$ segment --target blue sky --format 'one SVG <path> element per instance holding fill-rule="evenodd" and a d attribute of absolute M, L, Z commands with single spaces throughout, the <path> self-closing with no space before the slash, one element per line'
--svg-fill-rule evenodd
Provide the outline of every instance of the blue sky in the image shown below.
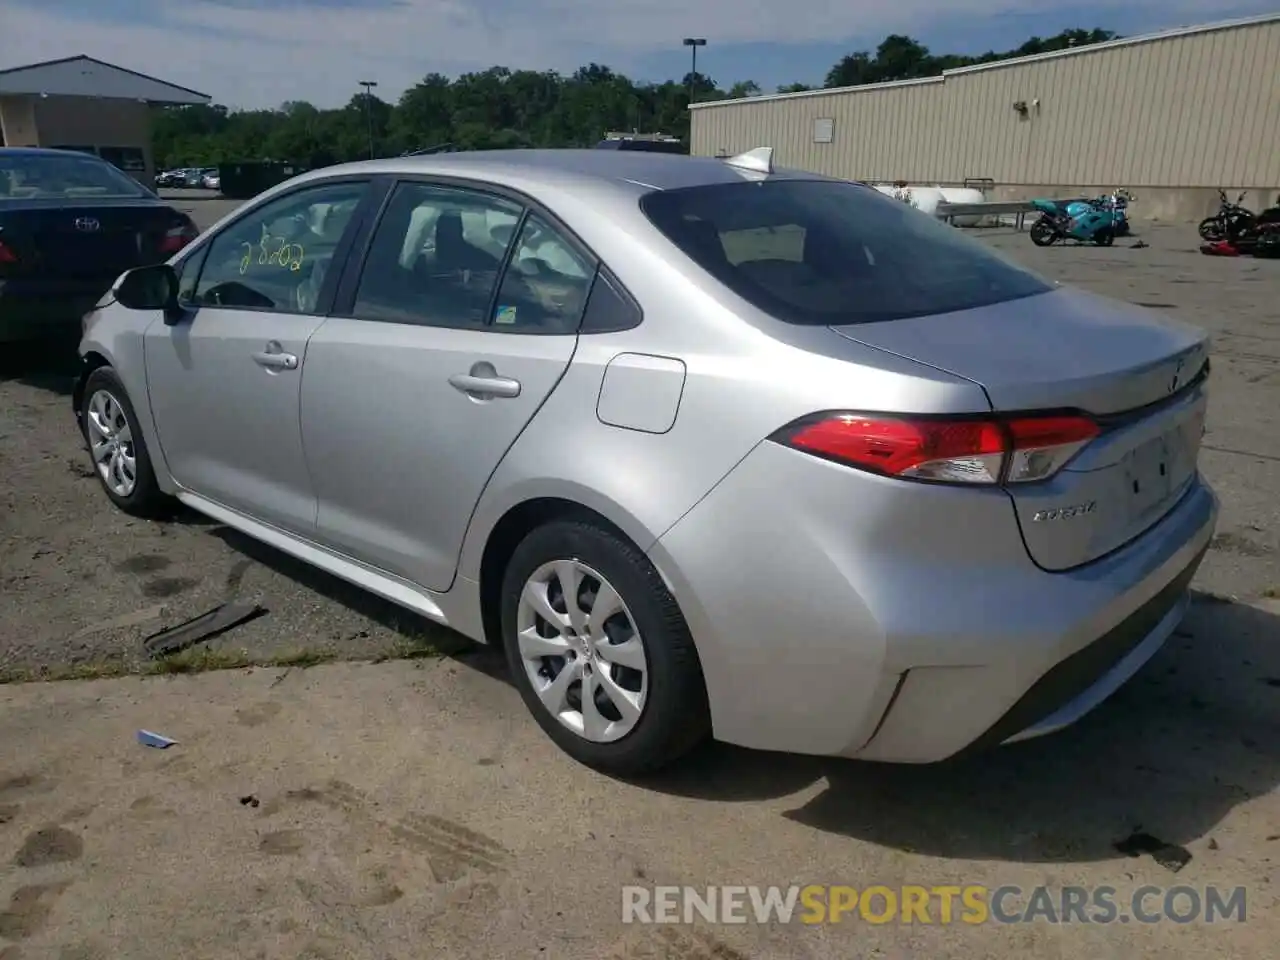
<path fill-rule="evenodd" d="M 1067 28 L 1104 28 L 1130 35 L 1172 27 L 1277 11 L 1277 0 L 1096 0 L 1076 3 L 1046 0 L 597 0 L 0 0 L 0 68 L 81 52 L 211 94 L 217 102 L 251 109 L 304 98 L 324 107 L 347 101 L 362 78 L 378 80 L 378 94 L 389 100 L 430 70 L 451 74 L 495 65 L 568 71 L 590 61 L 605 63 L 637 79 L 656 80 L 682 76 L 690 64 L 682 36 L 706 36 L 710 44 L 699 51 L 699 68 L 723 86 L 752 78 L 768 91 L 786 82 L 820 83 L 828 68 L 846 52 L 874 48 L 888 32 L 908 33 L 937 52 L 977 53 L 1014 47 L 1032 35 L 1048 36 Z"/>

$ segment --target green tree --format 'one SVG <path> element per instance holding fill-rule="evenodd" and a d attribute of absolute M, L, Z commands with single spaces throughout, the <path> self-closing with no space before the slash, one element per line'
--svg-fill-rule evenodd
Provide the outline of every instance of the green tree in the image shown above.
<path fill-rule="evenodd" d="M 465 149 L 592 146 L 608 131 L 660 132 L 688 139 L 690 96 L 699 101 L 755 96 L 763 92 L 756 82 L 742 79 L 724 90 L 702 72 L 659 83 L 637 83 L 604 64 L 589 63 L 569 75 L 496 66 L 452 79 L 438 73 L 428 73 L 393 104 L 360 92 L 341 108 L 325 109 L 296 100 L 273 110 L 230 111 L 222 105 L 169 108 L 158 111 L 153 124 L 154 153 L 159 167 L 210 165 L 241 160 L 274 160 L 319 166 L 367 157 L 371 119 L 375 153 L 386 156 L 447 145 Z M 874 53 L 853 51 L 832 67 L 825 80 L 827 88 L 938 75 L 945 69 L 1103 42 L 1117 37 L 1111 31 L 1074 29 L 1049 38 L 1033 37 L 1014 50 L 977 56 L 934 54 L 913 38 L 897 34 L 886 37 Z M 811 89 L 798 82 L 776 88 L 783 93 Z"/>
<path fill-rule="evenodd" d="M 855 52 L 844 57 L 832 67 L 826 77 L 825 86 L 831 88 L 928 77 L 941 75 L 944 70 L 1087 45 L 1118 38 L 1114 32 L 1098 29 L 1089 30 L 1071 29 L 1046 39 L 1033 37 L 1019 47 L 1002 53 L 990 52 L 977 56 L 947 54 L 934 56 L 922 43 L 903 35 L 891 35 L 880 44 L 874 55 L 865 51 Z"/>

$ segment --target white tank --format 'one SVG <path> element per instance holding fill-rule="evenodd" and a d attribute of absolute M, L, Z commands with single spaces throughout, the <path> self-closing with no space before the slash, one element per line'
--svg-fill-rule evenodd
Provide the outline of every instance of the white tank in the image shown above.
<path fill-rule="evenodd" d="M 979 190 L 973 188 L 939 187 L 943 202 L 959 204 L 981 203 L 986 201 L 984 194 Z M 957 226 L 966 227 L 974 227 L 979 225 L 984 218 L 982 215 L 955 217 L 954 222 Z"/>
<path fill-rule="evenodd" d="M 907 188 L 915 207 L 922 212 L 936 217 L 938 205 L 943 201 L 942 189 L 938 187 L 916 186 L 911 186 Z"/>
<path fill-rule="evenodd" d="M 914 185 L 899 188 L 891 184 L 878 184 L 873 188 L 885 195 L 910 204 L 917 209 L 929 215 L 936 215 L 937 207 L 942 198 L 940 188 Z"/>
<path fill-rule="evenodd" d="M 885 195 L 909 203 L 924 213 L 936 216 L 940 203 L 980 203 L 985 201 L 984 195 L 978 189 L 912 185 L 900 188 L 890 184 L 877 184 L 875 189 Z M 984 218 L 981 214 L 954 218 L 956 226 L 969 227 L 977 226 Z"/>

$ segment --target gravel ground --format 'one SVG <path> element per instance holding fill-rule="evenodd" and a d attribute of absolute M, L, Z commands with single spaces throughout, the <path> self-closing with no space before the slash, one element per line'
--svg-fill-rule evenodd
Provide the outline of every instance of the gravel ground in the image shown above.
<path fill-rule="evenodd" d="M 0 589 L 0 676 L 63 675 L 129 669 L 142 663 L 141 639 L 231 598 L 261 604 L 269 612 L 208 645 L 215 654 L 278 663 L 296 657 L 376 658 L 431 646 L 458 647 L 462 638 L 194 515 L 163 524 L 134 520 L 112 509 L 96 484 L 69 409 L 69 358 L 6 356 L 0 376 Z M 1278 636 L 1271 602 L 1280 584 L 1280 376 L 1280 264 L 1265 261 L 1213 259 L 1197 254 L 1194 230 L 1159 224 L 1143 229 L 1146 247 L 1036 249 L 1025 234 L 1008 229 L 973 231 L 989 243 L 1048 275 L 1115 297 L 1167 311 L 1211 329 L 1215 339 L 1213 397 L 1202 465 L 1224 500 L 1220 533 L 1196 581 L 1201 597 L 1183 635 L 1236 643 L 1230 682 L 1241 696 L 1280 675 L 1280 665 L 1262 638 Z M 178 200 L 205 226 L 235 207 L 228 200 Z M 1168 651 L 1166 669 L 1177 670 L 1177 651 Z"/>

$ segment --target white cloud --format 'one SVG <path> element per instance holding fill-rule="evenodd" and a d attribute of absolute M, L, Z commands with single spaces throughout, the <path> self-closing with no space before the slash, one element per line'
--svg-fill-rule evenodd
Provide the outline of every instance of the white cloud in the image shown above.
<path fill-rule="evenodd" d="M 1062 11 L 1062 0 L 946 0 L 944 7 L 935 0 L 590 0 L 502 0 L 500 11 L 491 0 L 413 0 L 385 9 L 337 9 L 290 4 L 230 7 L 201 0 L 155 0 L 150 16 L 138 24 L 114 24 L 61 16 L 46 9 L 8 5 L 1 15 L 0 66 L 84 53 L 210 93 L 219 102 L 257 108 L 300 98 L 327 105 L 346 101 L 366 76 L 380 81 L 379 93 L 390 100 L 430 70 L 481 69 L 499 63 L 515 68 L 570 69 L 594 60 L 625 68 L 635 58 L 657 50 L 676 48 L 682 36 L 707 36 L 718 45 L 749 42 L 800 43 L 915 29 L 941 16 Z M 1193 7 L 1188 0 L 1114 0 L 1131 11 L 1137 6 L 1158 7 L 1165 19 Z M 1214 1 L 1198 0 L 1194 19 L 1212 19 Z"/>

